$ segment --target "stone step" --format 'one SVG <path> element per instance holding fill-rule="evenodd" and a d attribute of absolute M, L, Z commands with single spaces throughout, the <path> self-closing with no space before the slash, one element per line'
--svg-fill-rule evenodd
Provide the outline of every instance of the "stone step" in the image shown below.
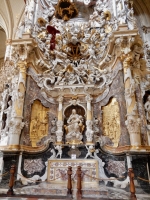
<path fill-rule="evenodd" d="M 14 190 L 17 195 L 21 194 L 32 195 L 34 194 L 39 195 L 46 195 L 63 196 L 67 196 L 67 188 L 66 184 L 54 184 L 45 182 L 35 186 L 27 186 L 22 188 L 18 188 Z M 105 189 L 107 188 L 101 186 L 101 187 L 95 185 L 91 187 L 89 182 L 89 186 L 82 186 L 82 196 L 88 198 L 92 197 L 96 198 L 100 198 L 108 197 L 108 189 Z M 73 184 L 73 189 L 72 189 L 74 200 L 76 197 L 77 190 L 76 188 L 76 184 Z"/>
<path fill-rule="evenodd" d="M 58 199 L 71 199 L 69 198 L 65 197 L 67 196 L 67 188 L 66 184 L 52 184 L 45 182 L 38 185 L 33 185 L 14 189 L 15 195 L 16 196 L 10 199 L 19 200 L 22 200 L 20 199 L 26 200 L 30 199 L 34 200 L 39 199 L 43 200 L 45 199 L 49 199 L 53 200 Z M 128 192 L 124 190 L 119 188 L 109 187 L 103 185 L 93 186 L 90 185 L 92 183 L 88 183 L 90 184 L 85 186 L 84 184 L 82 187 L 82 199 L 87 200 L 112 200 L 110 199 L 117 200 L 130 200 L 130 192 Z M 137 193 L 136 196 L 137 196 L 137 200 L 150 200 L 150 195 L 141 193 Z M 10 198 L 6 196 L 7 190 L 9 189 L 0 189 L 0 199 L 3 200 L 9 199 Z M 73 184 L 73 197 L 72 199 L 77 200 L 76 195 L 77 190 L 76 188 L 76 184 Z M 2 195 L 3 194 L 4 194 L 6 195 Z"/>

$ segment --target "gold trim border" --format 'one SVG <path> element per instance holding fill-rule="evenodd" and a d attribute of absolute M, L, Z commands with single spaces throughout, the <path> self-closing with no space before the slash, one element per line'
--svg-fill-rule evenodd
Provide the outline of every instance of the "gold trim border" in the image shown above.
<path fill-rule="evenodd" d="M 9 152 L 23 151 L 31 153 L 37 153 L 45 151 L 49 146 L 49 142 L 48 144 L 37 147 L 28 146 L 22 145 L 14 145 L 0 146 L 0 151 Z"/>
<path fill-rule="evenodd" d="M 127 146 L 113 147 L 105 145 L 105 146 L 102 147 L 102 150 L 105 152 L 113 154 L 124 154 L 128 152 L 141 153 L 146 153 L 150 152 L 150 146 L 141 146 L 143 145 L 139 146 L 129 146 L 129 145 Z"/>
<path fill-rule="evenodd" d="M 133 152 L 142 153 L 146 153 L 150 152 L 150 146 L 125 146 L 113 147 L 105 145 L 105 146 L 102 147 L 102 150 L 107 153 L 116 154 L 124 154 L 128 152 Z M 38 147 L 27 146 L 25 145 L 14 145 L 0 146 L 0 151 L 9 152 L 17 152 L 22 151 L 30 153 L 39 153 L 44 151 L 49 148 L 49 143 L 46 144 Z"/>

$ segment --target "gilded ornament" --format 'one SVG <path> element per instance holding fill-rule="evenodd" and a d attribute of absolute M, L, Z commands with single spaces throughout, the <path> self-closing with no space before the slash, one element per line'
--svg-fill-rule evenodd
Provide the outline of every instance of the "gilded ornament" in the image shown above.
<path fill-rule="evenodd" d="M 110 33 L 112 31 L 112 27 L 108 25 L 105 25 L 105 33 Z"/>
<path fill-rule="evenodd" d="M 44 137 L 48 135 L 48 117 L 47 112 L 48 114 L 49 109 L 44 107 L 41 103 L 41 102 L 37 100 L 35 101 L 34 102 L 32 106 L 31 116 L 30 129 L 30 138 L 32 146 L 32 147 L 36 147 L 37 146 L 37 142 L 41 140 Z"/>
<path fill-rule="evenodd" d="M 121 132 L 120 123 L 120 118 L 119 107 L 118 103 L 115 98 L 112 98 L 110 102 L 106 107 L 105 105 L 102 109 L 103 113 L 103 132 L 104 136 L 106 136 L 110 138 L 113 142 L 114 143 L 114 147 L 117 147 L 119 142 Z"/>
<path fill-rule="evenodd" d="M 38 20 L 37 21 L 40 26 L 45 26 L 46 24 L 46 20 L 42 18 L 38 18 Z"/>
<path fill-rule="evenodd" d="M 111 15 L 110 11 L 106 10 L 108 11 L 104 11 L 106 17 L 106 21 L 107 19 L 108 21 L 111 19 Z"/>
<path fill-rule="evenodd" d="M 60 19 L 64 19 L 62 20 L 67 21 L 71 19 L 72 18 L 76 17 L 78 15 L 78 11 L 74 3 L 73 3 L 69 0 L 59 0 L 58 5 L 57 3 L 56 9 L 55 16 Z"/>

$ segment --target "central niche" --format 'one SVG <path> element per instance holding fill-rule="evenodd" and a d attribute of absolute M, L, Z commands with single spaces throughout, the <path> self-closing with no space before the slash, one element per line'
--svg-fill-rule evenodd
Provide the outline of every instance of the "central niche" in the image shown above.
<path fill-rule="evenodd" d="M 78 105 L 72 105 L 68 107 L 67 107 L 64 113 L 64 124 L 65 134 L 64 139 L 65 137 L 65 143 L 70 144 L 82 144 L 84 136 L 83 136 L 85 129 L 85 111 L 83 107 Z"/>

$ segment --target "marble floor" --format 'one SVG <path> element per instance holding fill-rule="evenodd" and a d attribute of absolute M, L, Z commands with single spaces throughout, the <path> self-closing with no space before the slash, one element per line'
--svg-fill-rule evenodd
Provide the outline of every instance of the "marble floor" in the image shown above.
<path fill-rule="evenodd" d="M 68 194 L 67 193 L 66 185 L 60 184 L 58 187 L 58 184 L 40 183 L 42 184 L 32 186 L 28 186 L 14 189 L 15 194 L 19 196 L 17 197 L 0 197 L 0 200 L 37 200 L 52 199 L 50 200 L 60 199 L 67 199 L 64 197 Z M 117 200 L 130 200 L 130 192 L 120 188 L 109 187 L 104 185 L 95 186 L 91 186 L 90 183 L 88 186 L 84 186 L 82 189 L 82 195 L 84 199 L 84 200 L 88 200 L 93 199 L 101 200 L 105 199 L 106 200 L 110 199 Z M 137 199 L 138 200 L 150 200 L 150 195 L 145 193 L 140 190 L 136 193 Z M 43 198 L 38 198 L 34 197 L 30 198 L 23 198 L 23 195 L 39 195 Z M 77 189 L 76 191 L 76 186 L 73 185 L 73 199 L 76 200 L 76 195 Z M 6 194 L 8 190 L 0 189 L 0 194 Z M 52 196 L 49 199 L 48 196 Z M 62 195 L 62 198 L 58 197 Z M 45 197 L 44 199 L 44 195 L 46 195 Z M 54 195 L 54 199 L 53 198 Z"/>

